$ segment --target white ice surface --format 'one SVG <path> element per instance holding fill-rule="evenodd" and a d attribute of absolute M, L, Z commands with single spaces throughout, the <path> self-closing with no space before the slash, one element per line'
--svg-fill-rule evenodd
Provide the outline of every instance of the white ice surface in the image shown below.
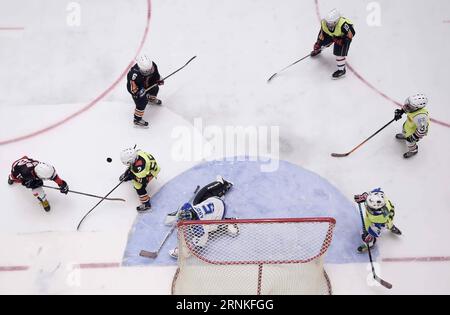
<path fill-rule="evenodd" d="M 152 125 L 148 131 L 134 129 L 130 123 L 133 107 L 123 81 L 96 106 L 60 127 L 29 140 L 0 146 L 1 182 L 0 232 L 1 238 L 0 266 L 32 266 L 27 272 L 0 272 L 0 293 L 169 293 L 173 268 L 118 268 L 81 270 L 86 276 L 80 286 L 66 284 L 67 275 L 57 270 L 51 277 L 39 276 L 41 268 L 51 273 L 59 264 L 120 261 L 128 232 L 135 217 L 136 196 L 130 186 L 121 186 L 113 196 L 127 198 L 127 204 L 105 203 L 85 222 L 82 233 L 73 233 L 79 219 L 96 201 L 80 196 L 64 196 L 55 191 L 47 191 L 54 210 L 50 214 L 44 213 L 29 192 L 19 187 L 8 187 L 6 179 L 11 163 L 25 154 L 54 164 L 74 190 L 103 194 L 112 188 L 122 170 L 118 157 L 120 150 L 136 143 L 156 155 L 163 170 L 159 179 L 151 185 L 152 192 L 197 162 L 175 162 L 171 155 L 171 132 L 175 125 L 189 126 L 197 116 L 203 118 L 205 124 L 226 125 L 274 125 L 280 127 L 280 157 L 324 176 L 350 198 L 356 193 L 381 185 L 397 206 L 396 222 L 405 235 L 399 240 L 388 237 L 382 240 L 381 257 L 399 257 L 450 256 L 448 223 L 449 219 L 450 129 L 433 123 L 429 136 L 419 143 L 420 153 L 407 162 L 400 156 L 406 149 L 392 138 L 402 125 L 396 122 L 348 158 L 332 159 L 329 153 L 349 150 L 392 118 L 395 106 L 365 85 L 350 72 L 344 80 L 332 81 L 329 77 L 335 67 L 334 58 L 329 50 L 315 60 L 304 60 L 267 84 L 266 79 L 274 72 L 308 53 L 318 32 L 315 1 L 276 0 L 153 0 L 149 34 L 144 47 L 153 56 L 163 74 L 167 74 L 194 55 L 199 56 L 191 66 L 167 81 L 160 94 L 165 107 L 151 109 L 145 114 Z M 82 108 L 112 84 L 133 58 L 142 38 L 146 21 L 146 0 L 118 1 L 80 1 L 82 17 L 79 29 L 66 26 L 66 3 L 54 0 L 42 5 L 30 0 L 0 4 L 0 141 L 20 136 L 47 126 Z M 450 65 L 447 57 L 450 47 L 449 9 L 450 4 L 447 0 L 381 1 L 381 27 L 369 27 L 366 22 L 368 1 L 329 1 L 318 1 L 322 15 L 335 6 L 355 22 L 356 34 L 348 60 L 356 71 L 385 94 L 400 102 L 409 94 L 422 91 L 429 95 L 431 117 L 450 123 L 448 76 Z M 335 293 L 450 293 L 450 265 L 449 261 L 437 263 L 381 263 L 384 278 L 394 284 L 392 292 L 368 286 L 366 264 L 328 266 Z M 1 31 L 6 26 L 22 26 L 24 31 Z M 107 165 L 105 157 L 113 157 L 113 163 Z"/>

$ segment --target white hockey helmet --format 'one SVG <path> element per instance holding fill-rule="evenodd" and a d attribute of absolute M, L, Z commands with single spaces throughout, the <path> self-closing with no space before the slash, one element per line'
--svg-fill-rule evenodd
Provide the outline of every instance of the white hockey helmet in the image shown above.
<path fill-rule="evenodd" d="M 329 30 L 333 31 L 342 15 L 340 13 L 337 9 L 334 9 L 330 11 L 325 18 L 325 21 L 327 26 Z"/>
<path fill-rule="evenodd" d="M 365 203 L 367 207 L 373 210 L 378 210 L 382 208 L 386 205 L 385 195 L 383 191 L 379 188 L 372 190 L 368 195 L 366 199 Z"/>
<path fill-rule="evenodd" d="M 43 180 L 46 180 L 51 179 L 55 176 L 56 172 L 55 168 L 52 166 L 48 164 L 41 162 L 35 167 L 34 171 L 37 177 L 38 177 Z"/>
<path fill-rule="evenodd" d="M 125 165 L 129 166 L 131 165 L 137 160 L 138 154 L 137 155 L 138 150 L 134 148 L 128 148 L 124 150 L 123 150 L 120 155 L 121 162 Z"/>
<path fill-rule="evenodd" d="M 412 112 L 422 108 L 426 106 L 428 102 L 428 99 L 426 95 L 421 93 L 420 93 L 409 96 L 407 99 L 406 98 L 403 108 L 406 112 Z"/>
<path fill-rule="evenodd" d="M 143 55 L 138 56 L 136 60 L 137 64 L 142 75 L 143 75 L 147 76 L 152 74 L 154 70 L 153 63 L 153 62 L 149 57 L 149 56 L 145 54 L 141 54 Z"/>

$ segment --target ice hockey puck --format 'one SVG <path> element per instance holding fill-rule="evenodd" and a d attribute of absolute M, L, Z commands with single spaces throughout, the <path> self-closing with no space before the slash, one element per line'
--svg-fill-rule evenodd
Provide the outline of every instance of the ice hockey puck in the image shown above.
<path fill-rule="evenodd" d="M 109 163 L 113 162 L 112 161 L 112 158 L 109 157 L 105 160 Z"/>

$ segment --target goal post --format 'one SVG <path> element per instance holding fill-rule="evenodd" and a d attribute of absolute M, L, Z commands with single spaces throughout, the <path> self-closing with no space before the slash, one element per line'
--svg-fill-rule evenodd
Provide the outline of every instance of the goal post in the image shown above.
<path fill-rule="evenodd" d="M 238 219 L 195 221 L 181 221 L 178 225 L 178 268 L 172 283 L 172 294 L 193 295 L 219 295 L 223 294 L 236 295 L 328 294 L 332 293 L 330 281 L 323 267 L 324 256 L 331 243 L 336 222 L 334 218 L 324 217 L 318 218 L 245 219 Z"/>

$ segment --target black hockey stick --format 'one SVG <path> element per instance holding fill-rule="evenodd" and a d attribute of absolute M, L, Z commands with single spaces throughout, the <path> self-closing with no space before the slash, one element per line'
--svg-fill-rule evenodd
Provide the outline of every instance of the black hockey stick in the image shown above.
<path fill-rule="evenodd" d="M 287 69 L 301 61 L 309 57 L 310 57 L 311 54 L 309 54 L 305 56 L 289 65 L 275 73 L 270 77 L 269 78 L 267 81 L 268 83 L 276 76 L 281 72 Z"/>
<path fill-rule="evenodd" d="M 159 80 L 162 81 L 163 81 L 167 79 L 181 70 L 187 66 L 191 61 L 197 57 L 198 56 L 194 56 L 186 62 L 186 64 L 181 67 L 167 76 Z M 154 84 L 145 90 L 145 92 L 147 92 L 158 85 L 158 83 L 156 83 Z"/>
<path fill-rule="evenodd" d="M 336 157 L 345 157 L 349 155 L 355 151 L 360 147 L 363 145 L 380 132 L 388 126 L 393 122 L 395 121 L 395 118 L 394 118 L 381 128 L 365 140 L 350 151 L 346 153 L 331 153 L 331 156 Z"/>
<path fill-rule="evenodd" d="M 156 258 L 167 240 L 173 232 L 175 229 L 177 225 L 177 222 L 173 223 L 171 228 L 166 235 L 160 245 L 156 251 L 150 252 L 152 251 L 141 250 L 139 254 L 140 256 L 150 258 Z M 199 190 L 200 186 L 198 185 L 195 190 L 194 193 L 195 195 Z"/>
<path fill-rule="evenodd" d="M 86 193 L 70 190 L 68 192 L 76 194 L 78 194 L 86 196 L 95 198 L 99 198 L 102 199 L 103 197 L 96 195 Z M 122 198 L 106 198 L 103 200 L 114 201 L 120 201 L 125 202 L 126 200 Z M 58 190 L 60 190 L 60 188 L 56 187 L 49 186 L 45 185 L 43 185 L 43 187 Z"/>
<path fill-rule="evenodd" d="M 309 53 L 309 54 L 303 57 L 289 65 L 275 73 L 267 80 L 268 83 L 276 76 L 281 72 L 287 69 L 301 61 L 311 56 L 311 53 Z M 327 46 L 325 46 L 321 47 L 321 50 L 325 49 L 331 46 L 332 43 Z"/>
<path fill-rule="evenodd" d="M 77 231 L 79 231 L 79 229 L 82 223 L 89 214 L 102 202 L 116 189 L 125 181 L 122 180 L 106 195 L 92 208 L 88 211 L 80 221 L 77 227 Z"/>
<path fill-rule="evenodd" d="M 371 265 L 372 272 L 374 280 L 381 284 L 384 287 L 388 289 L 392 289 L 393 285 L 389 283 L 382 279 L 376 275 L 375 270 L 373 263 L 373 260 L 370 247 L 368 243 L 367 245 L 366 243 L 367 247 L 369 258 Z M 362 204 L 358 203 L 359 211 L 362 222 L 363 231 L 366 233 L 367 233 L 367 229 L 366 231 L 363 215 L 361 205 Z"/>

